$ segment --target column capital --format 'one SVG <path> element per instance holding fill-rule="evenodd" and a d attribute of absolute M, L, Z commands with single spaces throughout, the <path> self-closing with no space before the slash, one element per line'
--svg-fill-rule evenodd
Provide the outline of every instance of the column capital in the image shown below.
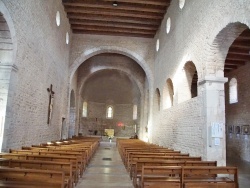
<path fill-rule="evenodd" d="M 202 85 L 208 83 L 219 83 L 223 84 L 227 82 L 228 82 L 228 78 L 224 77 L 209 76 L 205 76 L 203 80 L 202 80 L 197 84 Z"/>

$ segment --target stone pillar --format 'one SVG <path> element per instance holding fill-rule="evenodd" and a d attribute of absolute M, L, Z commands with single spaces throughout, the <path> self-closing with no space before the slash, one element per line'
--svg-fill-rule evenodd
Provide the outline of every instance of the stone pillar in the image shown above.
<path fill-rule="evenodd" d="M 16 71 L 15 72 L 18 70 L 16 66 L 11 64 L 5 63 L 0 63 L 0 151 L 5 151 L 5 150 L 7 143 L 7 134 L 9 129 L 9 125 L 5 123 L 6 121 L 6 115 L 7 105 L 9 95 L 9 91 L 10 81 L 12 71 Z"/>
<path fill-rule="evenodd" d="M 203 128 L 204 151 L 203 160 L 217 161 L 219 165 L 226 165 L 226 153 L 225 122 L 225 98 L 224 85 L 228 80 L 227 78 L 223 77 L 205 76 L 205 79 L 199 82 L 199 87 L 203 100 L 203 114 L 205 119 L 204 130 Z"/>

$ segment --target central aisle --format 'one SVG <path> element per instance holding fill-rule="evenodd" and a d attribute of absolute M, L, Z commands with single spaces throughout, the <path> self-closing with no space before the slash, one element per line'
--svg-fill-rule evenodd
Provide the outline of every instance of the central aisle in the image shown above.
<path fill-rule="evenodd" d="M 133 188 L 132 182 L 129 177 L 129 175 L 124 166 L 118 151 L 116 147 L 116 143 L 112 142 L 113 143 L 105 142 L 101 142 L 100 145 L 83 175 L 83 178 L 81 178 L 76 188 L 104 188 L 102 187 L 109 188 Z"/>

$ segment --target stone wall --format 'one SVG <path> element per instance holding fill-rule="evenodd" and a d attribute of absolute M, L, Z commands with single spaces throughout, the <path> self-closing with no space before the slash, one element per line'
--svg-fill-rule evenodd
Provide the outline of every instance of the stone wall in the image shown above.
<path fill-rule="evenodd" d="M 15 33 L 15 38 L 17 42 L 17 52 L 15 56 L 13 64 L 17 66 L 17 71 L 12 74 L 10 81 L 10 91 L 8 102 L 4 134 L 4 150 L 11 148 L 18 148 L 25 145 L 37 144 L 60 138 L 60 133 L 62 120 L 62 116 L 65 116 L 67 104 L 68 62 L 70 46 L 65 43 L 66 32 L 70 32 L 70 27 L 64 9 L 60 0 L 48 1 L 39 0 L 33 1 L 19 0 L 21 1 L 3 0 L 2 2 L 9 12 L 14 25 Z M 50 125 L 47 124 L 47 119 L 49 100 L 49 95 L 47 90 L 52 83 L 55 94 L 52 118 Z M 61 22 L 59 28 L 56 24 L 56 12 L 60 11 Z"/>
<path fill-rule="evenodd" d="M 135 127 L 134 126 L 136 122 L 137 126 L 137 131 L 140 129 L 138 124 L 139 120 L 133 120 L 133 104 L 115 104 L 113 105 L 114 109 L 114 115 L 113 119 L 107 119 L 106 116 L 106 109 L 107 105 L 104 103 L 88 102 L 88 116 L 86 117 L 81 117 L 80 132 L 84 135 L 94 135 L 94 131 L 97 130 L 97 135 L 104 135 L 104 129 L 114 129 L 115 133 L 115 136 L 129 137 L 134 135 L 135 131 Z M 118 126 L 118 123 L 122 123 L 125 125 L 123 126 Z M 139 112 L 138 112 L 138 116 L 141 113 Z M 140 119 L 140 116 L 137 118 Z"/>
<path fill-rule="evenodd" d="M 227 157 L 233 157 L 238 159 L 242 159 L 250 162 L 250 135 L 245 135 L 242 129 L 244 125 L 250 125 L 250 112 L 249 108 L 250 104 L 250 99 L 249 101 L 250 94 L 249 81 L 250 83 L 249 75 L 250 71 L 250 66 L 249 64 L 236 70 L 230 73 L 229 78 L 229 82 L 233 78 L 237 78 L 238 99 L 238 103 L 229 104 L 229 83 L 225 84 L 226 102 L 226 117 L 227 133 L 226 131 L 227 139 Z M 236 126 L 240 126 L 241 130 L 240 134 L 236 134 Z M 232 131 L 229 130 L 232 125 Z"/>
<path fill-rule="evenodd" d="M 164 100 L 163 92 L 166 82 L 169 78 L 173 81 L 174 93 L 174 106 L 165 110 L 161 109 L 159 112 L 153 113 L 154 117 L 149 132 L 152 138 L 152 142 L 177 149 L 195 155 L 199 155 L 205 157 L 202 159 L 214 159 L 219 161 L 219 164 L 225 164 L 225 135 L 221 139 L 221 144 L 219 147 L 215 146 L 209 147 L 210 138 L 209 133 L 210 127 L 212 122 L 220 122 L 225 123 L 224 94 L 223 82 L 225 81 L 223 72 L 226 53 L 230 45 L 224 46 L 214 42 L 218 34 L 229 24 L 235 22 L 240 22 L 250 26 L 249 11 L 250 8 L 249 1 L 229 1 L 231 0 L 219 1 L 213 0 L 209 1 L 203 0 L 198 1 L 190 0 L 185 3 L 184 9 L 179 9 L 179 1 L 172 1 L 159 30 L 155 38 L 155 44 L 159 38 L 159 52 L 155 51 L 154 76 L 154 92 L 158 87 L 161 97 L 161 101 Z M 191 99 L 189 91 L 183 88 L 184 79 L 183 74 L 184 65 L 189 61 L 193 62 L 198 73 L 198 97 Z M 166 33 L 167 18 L 171 18 L 171 24 L 170 33 Z M 213 158 L 214 153 L 220 153 L 220 157 Z M 210 82 L 206 80 L 211 77 L 213 78 Z M 221 84 L 215 84 L 221 80 Z M 205 83 L 206 87 L 201 86 Z"/>

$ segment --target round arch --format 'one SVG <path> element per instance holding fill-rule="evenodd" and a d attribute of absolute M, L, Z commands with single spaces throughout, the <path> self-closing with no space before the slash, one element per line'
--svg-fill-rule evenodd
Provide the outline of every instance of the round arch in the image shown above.
<path fill-rule="evenodd" d="M 138 87 L 142 97 L 143 95 L 143 88 L 142 84 L 140 84 L 138 80 L 137 80 L 133 74 L 130 74 L 130 72 L 128 70 L 120 69 L 116 67 L 101 67 L 103 68 L 98 68 L 100 69 L 96 70 L 90 74 L 85 77 L 81 82 L 79 90 L 79 91 L 78 95 L 79 93 L 79 97 L 83 89 L 85 82 L 94 74 L 100 71 L 105 70 L 117 70 L 121 71 L 125 73 L 131 77 L 134 82 L 135 80 L 135 82 Z"/>
<path fill-rule="evenodd" d="M 9 64 L 13 65 L 17 63 L 16 61 L 17 45 L 17 41 L 16 34 L 13 21 L 8 10 L 5 5 L 1 0 L 0 3 L 0 12 L 3 16 L 6 21 L 11 35 L 12 45 L 13 48 L 11 57 L 12 61 L 5 62 L 3 63 L 8 63 Z M 3 62 L 1 62 L 2 64 Z"/>
<path fill-rule="evenodd" d="M 146 74 L 149 84 L 149 88 L 152 88 L 153 80 L 153 76 L 152 72 L 146 62 L 141 56 L 136 53 L 125 48 L 114 46 L 102 46 L 90 49 L 89 49 L 83 52 L 74 62 L 70 67 L 70 76 L 69 80 L 71 84 L 71 82 L 72 78 L 78 67 L 88 59 L 96 55 L 104 53 L 115 53 L 119 54 L 124 55 L 131 58 L 132 59 L 140 65 Z"/>

